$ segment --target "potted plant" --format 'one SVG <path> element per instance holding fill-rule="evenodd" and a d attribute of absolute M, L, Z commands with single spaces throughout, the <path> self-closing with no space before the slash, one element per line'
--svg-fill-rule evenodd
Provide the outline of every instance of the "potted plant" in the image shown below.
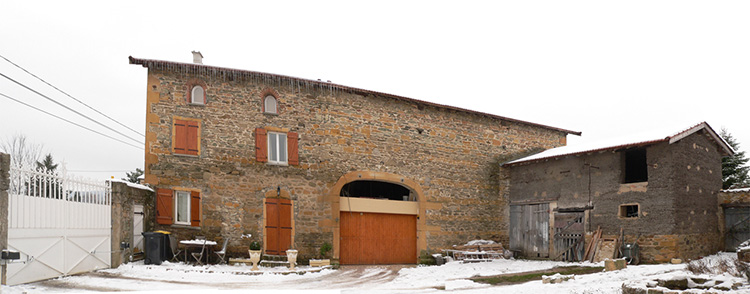
<path fill-rule="evenodd" d="M 326 266 L 330 265 L 330 259 L 328 259 L 331 249 L 332 251 L 332 246 L 330 243 L 326 242 L 321 245 L 319 252 L 319 255 L 320 259 L 312 259 L 308 262 L 310 262 L 310 266 L 315 266 L 317 267 L 322 266 Z"/>
<path fill-rule="evenodd" d="M 253 266 L 251 270 L 255 271 L 259 270 L 258 266 L 259 260 L 260 262 L 261 254 L 262 252 L 260 243 L 256 241 L 254 241 L 250 243 L 249 249 L 250 261 L 252 262 Z"/>

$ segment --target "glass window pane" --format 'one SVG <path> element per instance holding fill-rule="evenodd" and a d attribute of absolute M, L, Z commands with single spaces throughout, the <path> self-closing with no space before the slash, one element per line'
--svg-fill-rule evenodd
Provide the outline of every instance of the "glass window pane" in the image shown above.
<path fill-rule="evenodd" d="M 189 193 L 185 192 L 177 192 L 176 218 L 176 222 L 180 222 L 182 223 L 189 222 L 189 216 L 188 218 L 189 209 L 188 204 L 189 206 Z"/>
<path fill-rule="evenodd" d="M 265 99 L 265 112 L 270 113 L 277 113 L 276 106 L 276 99 L 272 96 L 267 96 Z"/>
<path fill-rule="evenodd" d="M 287 163 L 287 141 L 286 134 L 279 134 L 279 162 Z"/>
<path fill-rule="evenodd" d="M 277 146 L 278 134 L 274 133 L 269 133 L 269 161 L 273 162 L 277 162 L 278 160 L 278 153 Z"/>
<path fill-rule="evenodd" d="M 203 104 L 204 100 L 204 92 L 202 87 L 200 86 L 194 86 L 192 90 L 191 99 L 191 103 L 196 103 Z"/>

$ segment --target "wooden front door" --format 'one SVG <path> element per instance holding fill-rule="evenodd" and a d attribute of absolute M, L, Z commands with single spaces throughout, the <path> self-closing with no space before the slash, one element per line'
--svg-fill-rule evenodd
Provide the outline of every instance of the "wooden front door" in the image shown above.
<path fill-rule="evenodd" d="M 274 255 L 286 255 L 285 251 L 291 247 L 292 243 L 292 205 L 291 200 L 285 199 L 267 198 L 265 202 L 266 210 L 266 224 L 265 228 L 266 232 L 265 254 Z"/>
<path fill-rule="evenodd" d="M 416 215 L 388 214 L 356 212 L 341 212 L 340 217 L 340 264 L 413 264 L 417 262 L 416 241 Z"/>

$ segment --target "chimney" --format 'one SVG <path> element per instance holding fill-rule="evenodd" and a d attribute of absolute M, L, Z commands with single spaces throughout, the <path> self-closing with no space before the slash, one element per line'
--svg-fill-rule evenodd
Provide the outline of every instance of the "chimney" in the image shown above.
<path fill-rule="evenodd" d="M 192 51 L 193 57 L 193 63 L 200 64 L 202 64 L 202 60 L 203 56 L 199 51 Z"/>

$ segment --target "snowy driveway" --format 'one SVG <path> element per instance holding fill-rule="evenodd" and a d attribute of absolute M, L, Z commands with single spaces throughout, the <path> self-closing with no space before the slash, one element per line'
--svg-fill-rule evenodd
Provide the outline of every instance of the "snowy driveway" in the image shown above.
<path fill-rule="evenodd" d="M 251 274 L 247 266 L 206 266 L 198 267 L 177 263 L 166 263 L 160 266 L 144 265 L 138 262 L 124 265 L 116 269 L 109 269 L 82 275 L 11 287 L 2 287 L 2 293 L 66 293 L 128 291 L 135 291 L 151 293 L 162 293 L 166 291 L 183 293 L 245 293 L 249 290 L 264 292 L 270 292 L 339 293 L 444 293 L 446 289 L 461 293 L 619 293 L 623 282 L 631 280 L 641 280 L 680 275 L 685 275 L 685 265 L 647 265 L 631 266 L 621 271 L 607 272 L 578 276 L 573 280 L 558 284 L 543 284 L 540 280 L 514 285 L 497 286 L 475 283 L 468 279 L 475 276 L 487 276 L 547 269 L 557 266 L 574 265 L 596 265 L 591 263 L 576 264 L 546 261 L 511 260 L 497 260 L 492 262 L 468 264 L 452 262 L 442 266 L 421 267 L 407 266 L 344 266 L 337 270 L 323 270 L 318 272 L 279 274 L 278 270 L 264 268 L 262 275 Z M 304 270 L 310 267 L 299 267 Z"/>

